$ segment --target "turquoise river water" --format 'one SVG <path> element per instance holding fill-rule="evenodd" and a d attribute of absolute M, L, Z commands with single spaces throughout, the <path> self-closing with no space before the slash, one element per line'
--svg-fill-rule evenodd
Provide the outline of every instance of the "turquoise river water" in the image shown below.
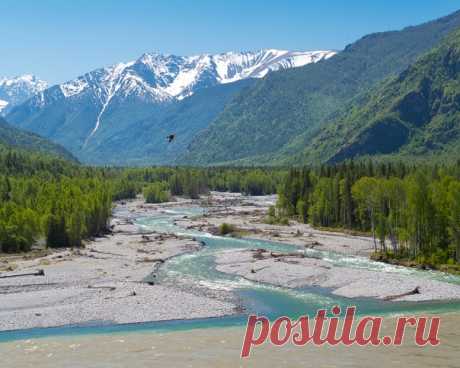
<path fill-rule="evenodd" d="M 253 312 L 271 317 L 286 315 L 293 317 L 305 314 L 314 315 L 317 309 L 340 305 L 344 307 L 355 304 L 360 315 L 390 315 L 402 313 L 416 314 L 421 313 L 444 313 L 460 311 L 460 302 L 408 302 L 392 303 L 368 299 L 350 299 L 337 296 L 324 289 L 314 287 L 310 288 L 290 289 L 272 286 L 249 281 L 241 277 L 226 274 L 216 271 L 214 262 L 215 254 L 233 248 L 264 248 L 270 250 L 295 252 L 300 251 L 298 247 L 271 242 L 251 239 L 223 237 L 215 236 L 194 230 L 185 229 L 174 225 L 174 220 L 184 216 L 194 216 L 202 214 L 202 209 L 196 207 L 171 209 L 159 215 L 137 218 L 136 222 L 138 226 L 146 231 L 155 231 L 192 236 L 202 241 L 205 245 L 200 251 L 175 257 L 166 262 L 159 271 L 158 280 L 164 283 L 187 279 L 188 281 L 201 287 L 235 293 L 246 311 L 242 314 L 225 317 L 119 325 L 87 326 L 71 326 L 51 328 L 40 328 L 27 330 L 0 332 L 0 342 L 41 337 L 151 331 L 182 331 L 200 328 L 240 326 L 245 325 L 247 313 Z M 379 263 L 363 257 L 351 256 L 332 252 L 306 249 L 306 256 L 323 259 L 337 266 L 414 275 L 421 278 L 428 278 L 445 281 L 451 283 L 460 284 L 460 277 L 437 272 L 423 271 Z"/>

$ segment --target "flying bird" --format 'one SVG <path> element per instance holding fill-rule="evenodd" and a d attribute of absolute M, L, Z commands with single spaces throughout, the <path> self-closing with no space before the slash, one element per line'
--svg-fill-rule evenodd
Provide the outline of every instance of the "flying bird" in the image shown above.
<path fill-rule="evenodd" d="M 167 142 L 170 143 L 175 139 L 175 134 L 170 134 L 172 135 L 169 135 L 165 138 L 169 141 Z"/>

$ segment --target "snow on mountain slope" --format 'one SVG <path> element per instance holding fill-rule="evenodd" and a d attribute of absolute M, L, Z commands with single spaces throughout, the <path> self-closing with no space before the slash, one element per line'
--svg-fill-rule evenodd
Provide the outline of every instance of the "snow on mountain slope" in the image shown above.
<path fill-rule="evenodd" d="M 249 78 L 261 78 L 271 71 L 301 66 L 332 57 L 336 53 L 332 51 L 312 51 L 298 52 L 270 49 L 253 52 L 231 52 L 214 55 L 206 54 L 187 57 L 154 53 L 146 53 L 136 60 L 126 63 L 122 63 L 92 71 L 68 82 L 40 91 L 23 105 L 18 107 L 12 111 L 12 122 L 20 116 L 32 123 L 37 115 L 42 128 L 28 127 L 40 133 L 52 122 L 46 121 L 39 111 L 60 111 L 65 104 L 69 109 L 65 116 L 81 113 L 85 115 L 85 127 L 89 122 L 92 126 L 85 134 L 83 149 L 87 146 L 88 142 L 99 130 L 109 112 L 113 114 L 118 109 L 123 110 L 125 115 L 130 106 L 157 106 L 179 101 L 192 95 L 199 90 L 223 84 L 227 84 Z"/>
<path fill-rule="evenodd" d="M 236 54 L 230 53 L 213 56 L 216 62 L 219 77 L 221 83 L 228 83 L 247 78 L 263 78 L 268 72 L 283 69 L 298 67 L 332 57 L 336 53 L 332 51 L 293 52 L 289 51 L 272 49 L 270 50 L 263 50 L 257 53 L 242 53 Z"/>
<path fill-rule="evenodd" d="M 4 108 L 5 109 L 8 104 L 8 102 L 3 100 L 0 100 L 0 114 Z"/>
<path fill-rule="evenodd" d="M 179 57 L 180 67 L 177 73 L 171 72 L 171 70 L 166 69 L 164 73 L 168 82 L 164 89 L 167 94 L 180 100 L 191 95 L 199 88 L 209 87 L 210 85 L 231 83 L 248 78 L 263 78 L 268 72 L 288 68 L 297 67 L 328 58 L 336 54 L 332 51 L 293 52 L 281 50 L 269 49 L 255 52 L 242 52 L 238 53 L 232 52 L 214 55 L 202 55 L 187 57 Z"/>
<path fill-rule="evenodd" d="M 35 94 L 40 92 L 47 88 L 48 84 L 32 75 L 27 74 L 13 78 L 0 78 L 0 113 L 5 112 L 15 106 L 20 104 Z"/>
<path fill-rule="evenodd" d="M 142 55 L 139 59 L 125 64 L 121 63 L 110 67 L 96 70 L 59 86 L 65 98 L 74 97 L 86 92 L 91 91 L 101 99 L 101 107 L 117 94 L 121 97 L 136 96 L 158 102 L 184 98 L 193 94 L 196 90 L 219 84 L 231 83 L 246 78 L 262 78 L 270 71 L 301 66 L 328 58 L 336 54 L 332 51 L 317 51 L 297 52 L 269 49 L 255 52 L 243 52 L 239 53 L 231 52 L 214 55 L 206 54 L 186 57 L 171 55 L 164 55 L 155 53 Z"/>

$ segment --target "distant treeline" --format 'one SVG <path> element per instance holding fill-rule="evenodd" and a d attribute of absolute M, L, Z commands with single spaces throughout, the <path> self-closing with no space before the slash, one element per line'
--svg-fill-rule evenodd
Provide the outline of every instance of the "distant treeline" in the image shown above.
<path fill-rule="evenodd" d="M 84 239 L 104 233 L 108 230 L 108 223 L 112 210 L 112 201 L 137 197 L 142 192 L 148 202 L 167 202 L 172 194 L 196 198 L 210 190 L 230 191 L 258 195 L 275 193 L 277 186 L 282 180 L 283 174 L 282 170 L 242 169 L 146 168 L 121 169 L 109 168 L 93 168 L 81 166 L 61 159 L 15 150 L 0 149 L 0 252 L 29 251 L 32 245 L 41 240 L 51 247 L 81 246 Z"/>
<path fill-rule="evenodd" d="M 277 188 L 284 180 L 287 170 L 260 168 L 251 169 L 243 168 L 239 169 L 231 168 L 175 168 L 154 167 L 146 168 L 113 169 L 110 173 L 114 178 L 112 182 L 114 186 L 114 200 L 126 198 L 134 198 L 137 194 L 142 192 L 149 203 L 158 203 L 168 201 L 171 196 L 185 196 L 196 200 L 202 194 L 207 194 L 210 190 L 217 191 L 239 192 L 250 195 L 263 195 L 276 193 Z"/>
<path fill-rule="evenodd" d="M 460 262 L 460 162 L 450 166 L 414 166 L 396 163 L 349 162 L 334 166 L 324 166 L 316 168 L 291 169 L 278 190 L 279 197 L 276 209 L 271 209 L 271 216 L 280 219 L 295 216 L 302 222 L 308 222 L 316 226 L 344 228 L 373 233 L 375 251 L 387 257 L 414 259 L 421 263 L 435 265 Z"/>

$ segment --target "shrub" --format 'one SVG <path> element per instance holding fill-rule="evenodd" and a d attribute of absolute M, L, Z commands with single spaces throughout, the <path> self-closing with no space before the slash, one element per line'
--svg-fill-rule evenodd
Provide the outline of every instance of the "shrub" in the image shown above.
<path fill-rule="evenodd" d="M 144 189 L 143 193 L 146 203 L 161 203 L 166 202 L 170 200 L 170 194 L 167 183 L 162 182 L 158 182 L 147 185 Z"/>
<path fill-rule="evenodd" d="M 235 233 L 237 229 L 236 228 L 234 225 L 225 223 L 222 223 L 219 227 L 219 234 L 221 235 L 225 235 Z"/>

